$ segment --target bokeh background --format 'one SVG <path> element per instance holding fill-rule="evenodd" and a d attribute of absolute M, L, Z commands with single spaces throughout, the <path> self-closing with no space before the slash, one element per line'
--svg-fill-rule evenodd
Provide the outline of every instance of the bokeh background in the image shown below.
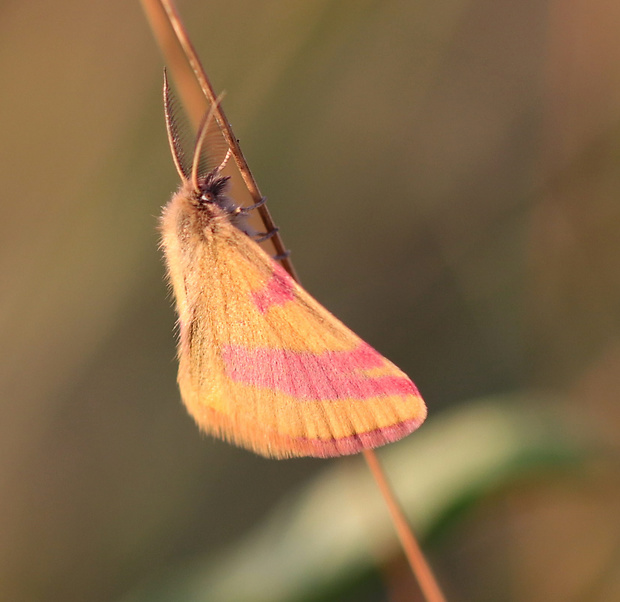
<path fill-rule="evenodd" d="M 225 108 L 305 286 L 340 318 L 412 376 L 427 400 L 431 416 L 420 432 L 388 451 L 397 489 L 419 492 L 416 504 L 405 503 L 450 601 L 610 601 L 620 599 L 620 482 L 618 473 L 620 348 L 620 4 L 599 0 L 522 1 L 268 0 L 179 0 L 179 7 L 217 92 L 226 89 Z M 165 136 L 161 104 L 162 60 L 138 2 L 25 1 L 0 3 L 0 167 L 2 194 L 0 253 L 0 599 L 26 601 L 205 600 L 419 600 L 395 545 L 372 546 L 376 540 L 393 542 L 388 522 L 366 535 L 367 556 L 343 533 L 328 544 L 347 568 L 321 581 L 333 560 L 311 580 L 305 571 L 314 539 L 294 538 L 286 561 L 252 573 L 252 561 L 268 558 L 304 515 L 307 535 L 328 532 L 369 501 L 351 486 L 347 504 L 329 492 L 325 479 L 347 489 L 347 474 L 365 475 L 361 459 L 268 461 L 201 435 L 183 409 L 176 387 L 174 317 L 158 246 L 157 216 L 178 183 Z M 497 453 L 505 429 L 516 435 L 509 454 Z M 470 467 L 483 456 L 489 460 L 474 478 Z M 302 514 L 309 504 L 336 514 Z"/>

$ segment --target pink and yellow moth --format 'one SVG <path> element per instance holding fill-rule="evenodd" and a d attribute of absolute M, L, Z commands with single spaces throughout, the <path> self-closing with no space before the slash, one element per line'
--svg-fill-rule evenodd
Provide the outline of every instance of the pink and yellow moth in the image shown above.
<path fill-rule="evenodd" d="M 216 167 L 203 171 L 200 159 L 208 130 L 213 121 L 214 107 L 209 111 L 198 133 L 191 169 L 185 166 L 171 113 L 170 92 L 166 83 L 164 93 L 167 130 L 174 161 L 183 183 L 164 209 L 161 221 L 162 243 L 179 319 L 178 380 L 183 402 L 201 429 L 263 455 L 278 458 L 298 456 L 327 457 L 350 454 L 398 440 L 419 427 L 426 417 L 426 407 L 413 382 L 397 367 L 369 346 L 324 308 L 254 241 L 244 218 L 250 208 L 239 207 L 227 196 L 228 178 L 220 174 L 231 153 Z"/>

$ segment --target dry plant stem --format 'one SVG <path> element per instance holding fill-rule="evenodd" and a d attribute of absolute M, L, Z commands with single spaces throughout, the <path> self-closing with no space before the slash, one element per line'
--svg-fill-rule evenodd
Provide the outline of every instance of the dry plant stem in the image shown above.
<path fill-rule="evenodd" d="M 152 31 L 164 57 L 168 72 L 174 76 L 176 91 L 182 101 L 184 110 L 189 118 L 190 123 L 197 129 L 208 108 L 207 100 L 202 92 L 192 69 L 180 44 L 177 36 L 170 23 L 169 17 L 161 4 L 160 0 L 140 0 Z"/>
<path fill-rule="evenodd" d="M 399 503 L 398 502 L 373 449 L 365 449 L 363 453 L 367 463 L 383 496 L 391 516 L 393 523 L 409 564 L 419 584 L 423 594 L 427 602 L 445 602 L 445 598 L 430 568 Z"/>
<path fill-rule="evenodd" d="M 228 144 L 243 179 L 254 201 L 257 202 L 263 197 L 243 155 L 236 138 L 220 104 L 216 102 L 216 96 L 172 0 L 141 0 L 143 6 L 158 42 L 175 77 L 178 71 L 187 71 L 183 58 L 179 55 L 175 46 L 180 46 L 183 54 L 210 106 L 215 106 L 214 115 Z M 427 602 L 446 602 L 444 598 L 387 480 L 375 454 L 372 450 L 364 450 L 364 456 L 384 498 L 410 566 L 419 583 Z M 267 231 L 271 231 L 275 226 L 265 204 L 258 209 Z M 281 260 L 283 266 L 295 280 L 300 281 L 289 258 L 285 258 Z M 285 253 L 285 247 L 280 236 L 276 234 L 272 239 L 277 253 L 281 254 Z M 183 100 L 195 106 L 195 100 L 184 95 Z M 177 38 L 172 40 L 170 26 Z"/>

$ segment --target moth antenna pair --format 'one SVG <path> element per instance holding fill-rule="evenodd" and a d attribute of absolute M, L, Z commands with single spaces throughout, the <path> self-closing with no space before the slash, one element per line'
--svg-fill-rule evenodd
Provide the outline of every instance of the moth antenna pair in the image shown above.
<path fill-rule="evenodd" d="M 189 175 L 183 161 L 184 155 L 174 118 L 173 100 L 168 82 L 166 71 L 164 69 L 164 86 L 163 90 L 165 117 L 167 134 L 173 160 L 180 177 L 185 182 L 191 179 L 192 185 L 195 191 L 199 193 L 199 176 L 200 158 L 207 132 L 214 118 L 216 109 L 224 97 L 224 93 L 219 95 L 203 119 L 199 127 L 193 154 L 191 173 Z M 232 150 L 229 147 L 223 160 L 213 173 L 220 173 L 226 165 L 232 154 Z"/>

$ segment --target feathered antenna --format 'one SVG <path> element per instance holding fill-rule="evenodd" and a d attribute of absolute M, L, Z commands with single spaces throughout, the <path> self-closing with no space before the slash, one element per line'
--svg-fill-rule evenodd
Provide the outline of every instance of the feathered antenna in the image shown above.
<path fill-rule="evenodd" d="M 194 190 L 199 191 L 199 184 L 198 180 L 199 176 L 200 159 L 204 143 L 209 127 L 213 121 L 216 110 L 224 95 L 220 94 L 203 119 L 198 131 L 192 164 L 191 179 Z M 231 152 L 229 147 L 225 158 L 221 165 L 217 169 L 216 173 L 222 169 L 229 157 Z"/>
<path fill-rule="evenodd" d="M 181 145 L 173 113 L 173 103 L 166 71 L 164 68 L 164 83 L 163 92 L 165 117 L 168 139 L 174 163 L 179 175 L 184 182 L 188 180 L 188 175 L 185 167 L 183 163 L 184 155 Z"/>
<path fill-rule="evenodd" d="M 221 173 L 221 172 L 225 167 L 228 161 L 232 155 L 232 149 L 229 148 L 224 159 L 218 168 L 217 167 L 216 173 Z"/>

